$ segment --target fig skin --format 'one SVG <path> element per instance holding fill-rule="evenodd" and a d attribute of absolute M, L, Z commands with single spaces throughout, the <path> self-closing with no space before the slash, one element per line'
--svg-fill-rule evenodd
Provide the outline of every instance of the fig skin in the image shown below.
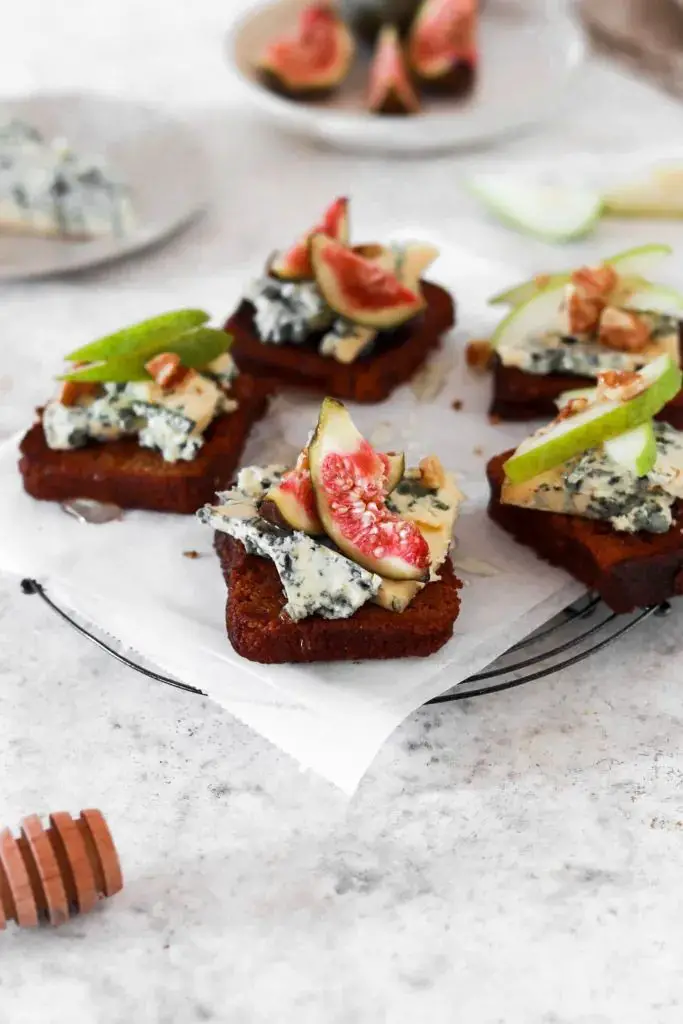
<path fill-rule="evenodd" d="M 462 60 L 457 60 L 448 71 L 435 77 L 426 77 L 417 73 L 416 76 L 422 89 L 426 92 L 436 96 L 464 97 L 473 91 L 476 81 L 476 67 L 473 63 Z"/>
<path fill-rule="evenodd" d="M 303 532 L 313 536 L 325 533 L 324 527 L 317 513 L 315 496 L 309 468 L 308 447 L 300 453 L 294 468 L 283 475 L 279 483 L 268 491 L 259 508 L 259 515 L 277 525 Z"/>
<path fill-rule="evenodd" d="M 281 280 L 290 281 L 310 280 L 314 277 L 310 256 L 310 239 L 315 234 L 321 232 L 327 236 L 343 243 L 348 241 L 350 229 L 349 222 L 349 197 L 338 197 L 326 209 L 319 223 L 297 241 L 288 251 L 272 256 L 266 269 L 270 275 Z"/>
<path fill-rule="evenodd" d="M 284 98 L 300 102 L 322 102 L 328 99 L 336 93 L 343 82 L 346 74 L 340 75 L 337 81 L 321 86 L 315 86 L 295 87 L 280 78 L 275 70 L 263 66 L 258 69 L 261 80 L 268 90 Z"/>
<path fill-rule="evenodd" d="M 324 530 L 321 523 L 309 520 L 304 513 L 300 519 L 295 512 L 293 515 L 293 507 L 279 504 L 276 495 L 265 497 L 259 506 L 259 513 L 260 517 L 278 526 L 288 530 L 296 530 L 314 536 L 323 534 Z M 289 514 L 285 515 L 285 508 Z"/>
<path fill-rule="evenodd" d="M 391 271 L 385 271 L 387 281 L 394 286 L 396 298 L 381 308 L 375 304 L 363 306 L 359 297 L 356 303 L 343 288 L 343 270 L 355 269 L 362 273 L 364 263 L 375 278 L 382 268 L 323 235 L 314 233 L 310 243 L 311 261 L 316 282 L 326 302 L 337 314 L 354 323 L 380 330 L 392 329 L 416 317 L 424 308 L 425 304 L 423 296 L 406 287 Z M 333 266 L 327 256 L 338 256 L 337 267 Z M 346 264 L 345 268 L 339 266 L 339 259 Z"/>
<path fill-rule="evenodd" d="M 302 10 L 295 30 L 271 41 L 255 65 L 263 82 L 270 90 L 295 100 L 311 100 L 322 99 L 335 91 L 349 74 L 356 52 L 355 42 L 349 29 L 333 8 L 326 3 L 312 3 Z M 315 63 L 321 52 L 329 56 L 328 64 Z"/>
<path fill-rule="evenodd" d="M 414 76 L 425 91 L 442 95 L 463 96 L 470 92 L 474 84 L 476 69 L 476 36 L 478 21 L 478 0 L 469 0 L 469 5 L 463 0 L 450 0 L 423 0 L 417 12 L 407 40 L 407 59 Z M 424 47 L 424 43 L 432 34 L 436 39 L 436 45 Z"/>

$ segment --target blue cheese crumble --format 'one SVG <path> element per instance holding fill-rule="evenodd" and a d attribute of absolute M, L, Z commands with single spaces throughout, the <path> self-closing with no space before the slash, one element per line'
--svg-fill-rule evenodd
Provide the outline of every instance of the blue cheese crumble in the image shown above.
<path fill-rule="evenodd" d="M 86 238 L 110 236 L 123 237 L 130 234 L 134 226 L 134 217 L 128 189 L 112 173 L 104 161 L 77 154 L 61 140 L 47 141 L 31 126 L 15 120 L 0 126 L 0 227 L 16 231 L 55 236 Z"/>
<path fill-rule="evenodd" d="M 234 411 L 238 404 L 213 381 L 195 371 L 172 392 L 165 392 L 153 382 L 108 383 L 103 386 L 103 394 L 96 397 L 86 396 L 76 405 L 66 406 L 57 400 L 49 402 L 43 413 L 43 427 L 48 447 L 57 450 L 67 450 L 82 447 L 92 440 L 103 442 L 137 434 L 140 446 L 158 451 L 166 462 L 192 461 L 203 446 L 205 430 L 217 415 Z"/>
<path fill-rule="evenodd" d="M 290 282 L 264 276 L 254 282 L 245 297 L 254 307 L 254 321 L 260 340 L 266 344 L 304 343 L 312 333 L 325 327 L 331 321 L 331 314 L 314 281 Z"/>

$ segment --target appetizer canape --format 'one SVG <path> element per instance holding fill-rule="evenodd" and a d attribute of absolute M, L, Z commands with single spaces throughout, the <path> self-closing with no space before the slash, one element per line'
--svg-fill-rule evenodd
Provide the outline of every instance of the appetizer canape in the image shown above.
<path fill-rule="evenodd" d="M 124 507 L 191 514 L 232 478 L 252 424 L 264 414 L 267 402 L 267 388 L 238 371 L 229 352 L 230 338 L 225 332 L 207 327 L 208 314 L 200 310 L 183 310 L 158 316 L 81 347 L 65 358 L 72 366 L 60 379 L 59 394 L 38 411 L 38 419 L 21 441 L 20 469 L 26 491 L 37 499 L 57 501 L 83 497 Z"/>
<path fill-rule="evenodd" d="M 517 450 L 497 456 L 487 465 L 491 494 L 489 512 L 492 519 L 543 558 L 563 568 L 600 595 L 616 613 L 662 602 L 683 590 L 683 432 L 652 419 L 681 388 L 681 370 L 666 353 L 638 371 L 600 371 L 595 389 L 563 395 L 556 420 L 524 441 Z"/>
<path fill-rule="evenodd" d="M 344 406 L 335 399 L 325 398 L 315 430 L 294 467 L 275 466 L 243 468 L 233 488 L 218 494 L 218 504 L 202 507 L 197 516 L 216 532 L 216 546 L 228 588 L 227 633 L 237 653 L 251 660 L 265 662 L 298 662 L 426 656 L 439 649 L 450 638 L 459 609 L 458 582 L 448 555 L 462 497 L 451 474 L 447 473 L 436 456 L 427 456 L 416 469 L 406 469 L 403 454 L 376 452 L 357 430 Z"/>
<path fill-rule="evenodd" d="M 410 379 L 454 322 L 454 302 L 444 289 L 421 278 L 439 253 L 433 245 L 417 242 L 389 244 L 372 243 L 352 246 L 349 241 L 348 201 L 340 197 L 326 210 L 320 223 L 288 250 L 272 257 L 264 274 L 251 284 L 241 304 L 225 325 L 234 338 L 233 354 L 239 367 L 259 377 L 271 379 L 274 384 L 304 387 L 315 392 L 363 402 L 379 402 L 388 396 L 396 387 Z"/>
<path fill-rule="evenodd" d="M 566 274 L 542 275 L 495 297 L 492 301 L 513 306 L 491 337 L 494 385 L 491 413 L 503 419 L 522 420 L 552 415 L 559 395 L 565 391 L 594 385 L 597 375 L 604 370 L 636 371 L 666 353 L 678 364 L 680 360 L 680 319 L 683 315 L 683 295 L 670 287 L 652 284 L 644 275 L 656 261 L 671 251 L 666 246 L 646 246 L 618 255 L 597 266 L 583 267 Z M 659 416 L 678 428 L 683 428 L 683 396 L 674 396 Z"/>

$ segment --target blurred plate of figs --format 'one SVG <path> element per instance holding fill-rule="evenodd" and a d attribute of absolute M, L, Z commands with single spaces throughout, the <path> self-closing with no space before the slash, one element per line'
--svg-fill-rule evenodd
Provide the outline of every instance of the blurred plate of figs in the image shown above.
<path fill-rule="evenodd" d="M 353 0 L 272 0 L 252 8 L 234 23 L 227 38 L 227 62 L 257 108 L 276 125 L 348 149 L 410 154 L 442 150 L 489 141 L 552 116 L 586 56 L 585 40 L 568 0 Z"/>

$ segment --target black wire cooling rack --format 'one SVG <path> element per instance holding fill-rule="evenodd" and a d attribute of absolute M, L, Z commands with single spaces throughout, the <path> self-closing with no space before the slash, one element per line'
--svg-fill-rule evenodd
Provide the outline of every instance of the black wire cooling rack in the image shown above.
<path fill-rule="evenodd" d="M 644 608 L 630 615 L 618 615 L 610 611 L 596 595 L 587 594 L 561 612 L 546 624 L 512 647 L 485 670 L 472 676 L 444 694 L 429 701 L 428 705 L 439 704 L 496 693 L 547 677 L 567 667 L 577 664 L 610 645 L 653 615 L 666 615 L 670 609 L 669 603 Z M 121 663 L 153 680 L 190 693 L 207 696 L 203 691 L 172 677 L 161 674 L 131 659 L 111 642 L 84 625 L 50 598 L 41 584 L 35 580 L 26 578 L 21 583 L 23 594 L 39 596 L 48 608 L 83 636 Z"/>

